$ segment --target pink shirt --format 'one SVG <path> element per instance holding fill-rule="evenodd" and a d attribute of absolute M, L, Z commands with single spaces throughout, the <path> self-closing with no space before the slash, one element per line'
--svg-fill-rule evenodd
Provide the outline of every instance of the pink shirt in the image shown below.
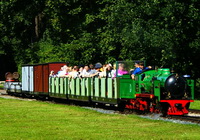
<path fill-rule="evenodd" d="M 118 76 L 121 76 L 125 74 L 128 74 L 128 71 L 122 70 L 118 70 Z M 114 73 L 114 77 L 116 77 L 116 73 Z"/>
<path fill-rule="evenodd" d="M 123 74 L 128 74 L 128 72 L 123 70 L 118 70 L 118 76 L 125 75 Z"/>

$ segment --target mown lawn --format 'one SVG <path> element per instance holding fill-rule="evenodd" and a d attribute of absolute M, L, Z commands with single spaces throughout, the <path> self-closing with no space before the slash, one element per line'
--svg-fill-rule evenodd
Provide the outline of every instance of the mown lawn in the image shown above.
<path fill-rule="evenodd" d="M 3 89 L 4 88 L 4 84 L 2 83 L 0 83 L 0 89 Z"/>
<path fill-rule="evenodd" d="M 106 114 L 99 113 L 95 111 L 90 110 L 74 106 L 63 105 L 34 101 L 25 101 L 8 99 L 4 99 L 0 98 L 0 139 L 7 139 L 5 140 L 14 139 L 45 139 L 49 140 L 54 139 L 65 139 L 69 140 L 72 139 L 79 140 L 81 139 L 86 140 L 90 139 L 99 140 L 134 139 L 191 139 L 200 139 L 200 126 L 196 125 L 187 125 L 161 121 L 156 120 L 152 120 L 141 118 L 135 115 Z"/>
<path fill-rule="evenodd" d="M 194 100 L 194 102 L 190 103 L 190 109 L 195 109 L 200 110 L 200 100 Z"/>

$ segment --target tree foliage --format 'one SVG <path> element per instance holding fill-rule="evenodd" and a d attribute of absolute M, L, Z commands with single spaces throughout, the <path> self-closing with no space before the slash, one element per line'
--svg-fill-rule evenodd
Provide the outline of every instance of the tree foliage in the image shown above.
<path fill-rule="evenodd" d="M 145 59 L 149 65 L 156 65 L 164 67 L 172 67 L 176 70 L 191 74 L 196 77 L 200 77 L 198 60 L 200 60 L 200 13 L 198 0 L 181 1 L 177 0 L 173 1 L 163 0 L 141 1 L 143 0 L 52 0 L 7 0 L 9 1 L 2 0 L 0 3 L 1 7 L 0 36 L 0 55 L 8 55 L 12 54 L 13 59 L 18 66 L 25 63 L 41 63 L 55 61 L 67 61 L 72 64 L 85 64 L 98 62 L 107 63 L 112 63 L 117 60 L 126 60 Z"/>

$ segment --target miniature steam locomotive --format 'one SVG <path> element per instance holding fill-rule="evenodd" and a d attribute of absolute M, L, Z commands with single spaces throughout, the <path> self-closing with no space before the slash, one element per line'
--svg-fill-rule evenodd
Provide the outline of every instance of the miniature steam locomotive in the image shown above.
<path fill-rule="evenodd" d="M 40 97 L 61 98 L 66 100 L 74 100 L 88 102 L 92 104 L 96 103 L 116 105 L 120 109 L 126 109 L 135 110 L 143 112 L 162 112 L 163 116 L 170 115 L 182 115 L 187 114 L 190 104 L 194 99 L 194 81 L 187 75 L 182 76 L 176 73 L 172 73 L 169 68 L 148 69 L 136 75 L 134 81 L 131 77 L 129 73 L 122 75 L 118 75 L 117 71 L 119 63 L 123 64 L 128 72 L 134 65 L 135 61 L 128 62 L 124 61 L 116 61 L 116 78 L 99 78 L 95 77 L 79 78 L 57 77 L 49 77 L 50 71 L 53 70 L 56 72 L 59 71 L 60 67 L 66 63 L 61 62 L 47 63 L 43 64 L 27 65 L 22 65 L 22 82 L 16 81 L 6 81 L 6 88 L 8 93 L 11 94 L 30 97 Z"/>

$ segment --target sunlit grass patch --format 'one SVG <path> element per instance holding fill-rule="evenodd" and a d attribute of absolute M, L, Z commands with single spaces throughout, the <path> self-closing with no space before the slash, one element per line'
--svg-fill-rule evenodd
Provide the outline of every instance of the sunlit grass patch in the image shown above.
<path fill-rule="evenodd" d="M 4 87 L 4 83 L 2 82 L 0 82 L 0 89 L 3 89 Z"/>
<path fill-rule="evenodd" d="M 0 139 L 96 139 L 114 139 L 112 140 L 121 139 L 196 139 L 200 137 L 200 126 L 196 125 L 190 125 L 178 124 L 167 122 L 142 118 L 136 115 L 107 114 L 104 114 L 91 110 L 74 106 L 63 105 L 55 104 L 51 104 L 43 102 L 33 101 L 25 101 L 5 99 L 0 99 Z"/>
<path fill-rule="evenodd" d="M 190 103 L 190 109 L 195 109 L 200 110 L 200 100 L 194 100 L 194 102 Z"/>

